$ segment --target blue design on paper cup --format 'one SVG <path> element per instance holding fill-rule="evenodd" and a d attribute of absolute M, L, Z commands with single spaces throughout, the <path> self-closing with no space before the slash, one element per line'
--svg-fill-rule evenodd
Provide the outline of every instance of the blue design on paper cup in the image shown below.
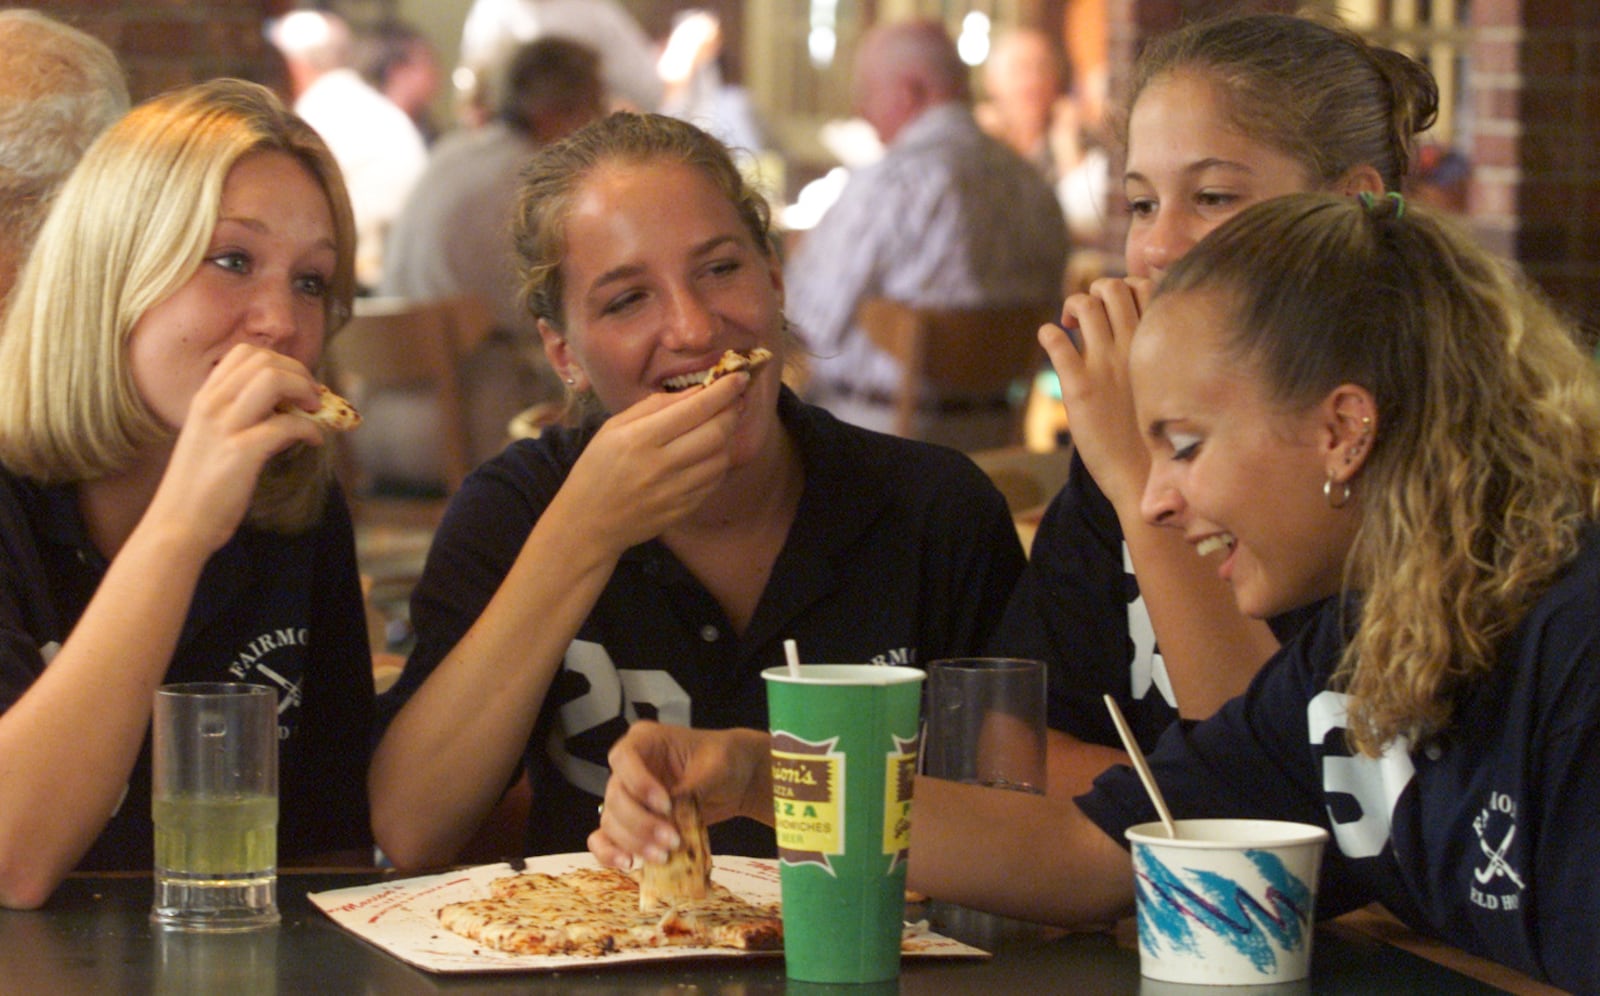
<path fill-rule="evenodd" d="M 1220 936 L 1264 975 L 1275 971 L 1279 951 L 1292 951 L 1304 942 L 1311 923 L 1313 896 L 1310 886 L 1286 870 L 1280 858 L 1269 851 L 1252 849 L 1243 852 L 1262 878 L 1265 887 L 1259 899 L 1244 885 L 1218 873 L 1195 869 L 1170 869 L 1146 847 L 1135 847 L 1137 865 L 1135 878 L 1140 942 L 1146 950 L 1157 954 L 1164 948 L 1191 955 L 1198 953 L 1201 933 Z"/>

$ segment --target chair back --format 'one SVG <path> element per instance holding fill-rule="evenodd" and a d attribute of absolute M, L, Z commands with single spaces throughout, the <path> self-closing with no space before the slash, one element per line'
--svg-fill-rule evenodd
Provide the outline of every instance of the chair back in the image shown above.
<path fill-rule="evenodd" d="M 446 495 L 457 490 L 470 469 L 470 443 L 459 377 L 460 359 L 488 332 L 492 319 L 487 309 L 473 297 L 418 301 L 389 298 L 358 299 L 353 317 L 328 341 L 326 364 L 331 385 L 361 407 L 362 399 L 385 389 L 421 390 L 433 403 L 439 432 L 442 482 Z M 371 489 L 369 476 L 364 473 L 347 439 L 339 436 L 341 475 L 349 493 L 358 496 Z"/>
<path fill-rule="evenodd" d="M 919 406 L 930 400 L 956 398 L 1006 397 L 1014 383 L 1028 381 L 1046 359 L 1036 337 L 1039 326 L 1056 318 L 1057 310 L 1053 302 L 972 308 L 921 308 L 881 297 L 865 300 L 857 312 L 857 320 L 876 346 L 900 362 L 903 378 L 895 397 L 897 435 L 916 436 Z M 1020 442 L 1022 410 L 1017 406 L 1015 441 Z"/>

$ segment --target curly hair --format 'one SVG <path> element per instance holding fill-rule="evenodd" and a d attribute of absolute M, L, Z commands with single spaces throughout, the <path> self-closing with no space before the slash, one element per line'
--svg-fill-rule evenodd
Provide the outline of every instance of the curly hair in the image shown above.
<path fill-rule="evenodd" d="M 1360 384 L 1376 398 L 1377 426 L 1370 455 L 1356 480 L 1360 524 L 1346 563 L 1344 586 L 1359 597 L 1355 629 L 1334 678 L 1334 687 L 1349 694 L 1350 743 L 1371 754 L 1398 736 L 1422 740 L 1448 727 L 1454 696 L 1494 667 L 1501 644 L 1579 549 L 1582 531 L 1600 516 L 1600 382 L 1572 324 L 1544 301 L 1519 274 L 1449 222 L 1392 196 L 1376 200 L 1303 193 L 1253 206 L 1208 236 L 1166 276 L 1159 294 L 1219 288 L 1234 307 L 1228 358 L 1259 374 L 1272 401 L 1290 412 L 1312 406 L 1340 384 Z"/>

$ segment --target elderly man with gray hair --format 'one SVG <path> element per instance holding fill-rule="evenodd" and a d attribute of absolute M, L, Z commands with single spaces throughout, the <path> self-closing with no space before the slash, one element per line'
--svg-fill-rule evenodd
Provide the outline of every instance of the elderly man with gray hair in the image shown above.
<path fill-rule="evenodd" d="M 57 189 L 94 138 L 128 109 L 130 101 L 124 74 L 110 48 L 93 37 L 30 9 L 0 10 L 0 303 L 6 298 L 25 259 Z"/>

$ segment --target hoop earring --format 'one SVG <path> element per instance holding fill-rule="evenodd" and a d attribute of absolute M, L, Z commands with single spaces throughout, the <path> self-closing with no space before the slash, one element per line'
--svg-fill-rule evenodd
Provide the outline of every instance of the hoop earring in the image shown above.
<path fill-rule="evenodd" d="M 1348 481 L 1339 483 L 1341 490 L 1336 499 L 1334 491 L 1335 477 L 1330 473 L 1326 479 L 1322 488 L 1323 494 L 1330 508 L 1336 510 L 1345 507 L 1348 503 L 1352 495 L 1352 488 Z"/>

